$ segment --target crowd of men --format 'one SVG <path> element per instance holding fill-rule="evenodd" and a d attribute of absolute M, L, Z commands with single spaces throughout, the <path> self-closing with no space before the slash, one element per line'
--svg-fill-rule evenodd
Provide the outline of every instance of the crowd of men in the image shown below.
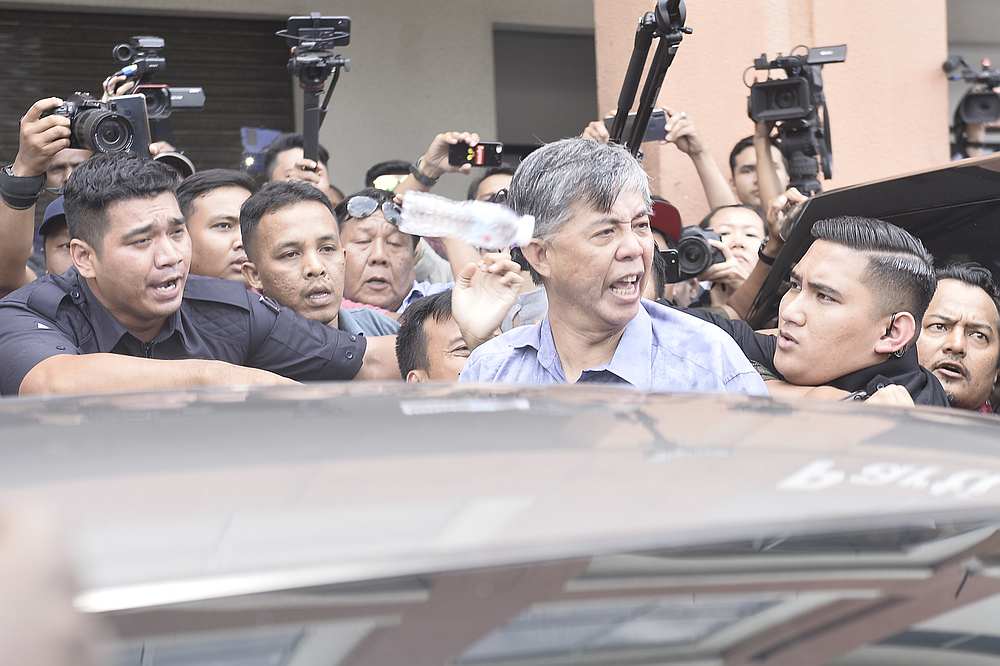
<path fill-rule="evenodd" d="M 435 137 L 417 162 L 387 161 L 369 168 L 364 188 L 347 196 L 330 181 L 325 148 L 316 163 L 304 158 L 302 136 L 285 134 L 267 150 L 262 183 L 239 170 L 211 169 L 181 179 L 167 164 L 125 153 L 99 154 L 69 148 L 70 120 L 48 113 L 62 102 L 51 97 L 34 103 L 21 120 L 18 154 L 0 177 L 0 395 L 13 396 L 360 379 L 533 384 L 600 382 L 662 392 L 729 392 L 794 399 L 861 400 L 877 404 L 938 406 L 990 412 L 1000 364 L 1000 296 L 989 269 L 970 263 L 938 266 L 919 240 L 899 227 L 874 218 L 841 215 L 814 223 L 812 244 L 792 271 L 772 330 L 754 331 L 743 319 L 783 244 L 781 229 L 801 195 L 788 187 L 787 166 L 763 123 L 732 148 L 726 178 L 688 115 L 669 110 L 665 140 L 690 157 L 711 210 L 701 221 L 685 220 L 656 192 L 639 160 L 610 142 L 603 122 L 591 123 L 580 136 L 549 143 L 530 154 L 516 167 L 477 171 L 448 164 L 449 145 L 480 141 L 475 133 L 446 132 Z M 470 176 L 468 199 L 494 202 L 536 219 L 533 240 L 518 248 L 476 248 L 454 238 L 419 238 L 399 229 L 405 192 L 430 190 L 449 171 Z M 660 252 L 675 243 L 684 223 L 719 234 L 709 243 L 723 258 L 694 279 L 667 284 Z M 35 208 L 43 191 L 60 191 L 35 225 Z"/>

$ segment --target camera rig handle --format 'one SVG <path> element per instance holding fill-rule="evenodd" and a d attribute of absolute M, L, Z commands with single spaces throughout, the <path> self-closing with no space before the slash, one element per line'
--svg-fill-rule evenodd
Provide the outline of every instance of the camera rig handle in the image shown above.
<path fill-rule="evenodd" d="M 327 25 L 332 18 L 321 16 L 320 12 L 311 12 L 308 18 L 310 25 L 299 27 L 293 32 L 291 18 L 288 29 L 277 32 L 277 36 L 285 38 L 290 44 L 295 44 L 288 65 L 289 71 L 298 78 L 303 92 L 303 148 L 304 158 L 317 162 L 319 158 L 319 130 L 325 118 L 330 100 L 339 80 L 342 70 L 350 71 L 350 59 L 333 52 L 335 45 L 349 43 L 349 27 L 345 32 Z M 332 79 L 321 104 L 320 98 L 331 75 Z"/>
<path fill-rule="evenodd" d="M 672 63 L 685 34 L 692 34 L 693 30 L 685 26 L 686 18 L 686 8 L 684 0 L 658 0 L 655 8 L 641 17 L 636 31 L 633 50 L 618 101 L 618 105 L 610 132 L 610 140 L 622 145 L 626 121 L 635 99 L 648 55 L 654 39 L 659 40 L 651 66 L 646 76 L 635 121 L 630 135 L 624 144 L 632 155 L 638 156 L 645 130 L 651 116 L 667 72 Z"/>

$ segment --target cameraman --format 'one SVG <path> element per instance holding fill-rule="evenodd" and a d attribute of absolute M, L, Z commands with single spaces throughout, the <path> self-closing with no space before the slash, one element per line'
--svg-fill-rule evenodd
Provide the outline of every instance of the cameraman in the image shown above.
<path fill-rule="evenodd" d="M 787 188 L 789 180 L 785 158 L 770 136 L 770 129 L 766 123 L 756 123 L 754 135 L 746 137 L 737 142 L 730 154 L 731 182 L 737 197 L 741 203 L 755 208 L 763 217 L 768 202 L 772 201 Z"/>
<path fill-rule="evenodd" d="M 322 144 L 318 148 L 318 161 L 304 159 L 304 141 L 301 134 L 288 133 L 280 136 L 267 148 L 264 161 L 264 172 L 268 181 L 297 180 L 308 182 L 325 194 L 330 201 L 335 205 L 344 199 L 343 192 L 330 183 L 328 170 L 329 152 Z"/>
<path fill-rule="evenodd" d="M 35 205 L 40 194 L 49 183 L 49 170 L 57 156 L 70 148 L 70 119 L 59 115 L 42 116 L 64 104 L 62 99 L 52 97 L 38 101 L 30 107 L 20 121 L 18 153 L 13 163 L 4 167 L 0 176 L 0 280 L 0 297 L 36 279 L 35 273 L 26 266 L 32 252 L 34 233 Z M 80 155 L 62 155 L 60 171 L 52 173 L 52 186 L 61 186 Z"/>

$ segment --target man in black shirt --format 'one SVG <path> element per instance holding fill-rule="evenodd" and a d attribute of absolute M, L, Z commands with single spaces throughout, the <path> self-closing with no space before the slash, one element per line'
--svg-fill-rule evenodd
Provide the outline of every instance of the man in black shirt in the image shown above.
<path fill-rule="evenodd" d="M 166 389 L 205 385 L 287 383 L 291 380 L 319 380 L 398 377 L 393 338 L 369 340 L 310 321 L 250 292 L 237 282 L 190 276 L 191 242 L 175 197 L 176 176 L 167 166 L 124 154 L 96 156 L 76 170 L 65 187 L 65 209 L 72 239 L 70 249 L 74 267 L 61 276 L 46 276 L 0 300 L 0 395 Z"/>
<path fill-rule="evenodd" d="M 714 322 L 731 334 L 751 361 L 775 379 L 767 384 L 773 395 L 807 395 L 825 398 L 853 398 L 898 404 L 948 405 L 947 395 L 935 376 L 919 365 L 915 346 L 922 320 L 936 288 L 933 261 L 921 242 L 901 228 L 873 218 L 843 217 L 816 222 L 812 229 L 814 242 L 790 274 L 790 288 L 780 302 L 778 336 L 755 333 L 747 323 L 692 309 L 689 313 Z"/>

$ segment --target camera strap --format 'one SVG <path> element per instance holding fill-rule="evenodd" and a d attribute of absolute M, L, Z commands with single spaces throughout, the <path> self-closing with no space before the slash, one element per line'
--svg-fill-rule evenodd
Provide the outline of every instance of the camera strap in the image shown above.
<path fill-rule="evenodd" d="M 0 169 L 0 195 L 7 205 L 16 210 L 25 210 L 34 206 L 46 183 L 46 175 L 19 177 L 14 175 L 12 171 L 12 165 L 8 165 Z"/>

